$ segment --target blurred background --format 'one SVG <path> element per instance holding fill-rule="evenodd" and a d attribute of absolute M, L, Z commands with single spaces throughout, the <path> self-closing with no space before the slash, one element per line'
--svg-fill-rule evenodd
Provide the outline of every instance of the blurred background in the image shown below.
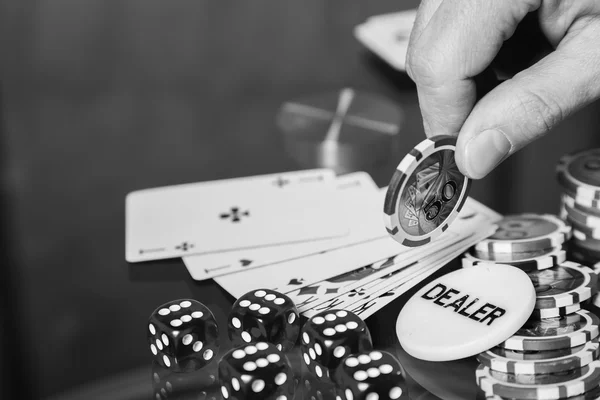
<path fill-rule="evenodd" d="M 352 28 L 372 15 L 416 7 L 418 0 L 305 0 L 301 1 L 65 0 L 4 0 L 0 2 L 0 114 L 2 198 L 0 203 L 2 255 L 0 285 L 0 398 L 60 398 L 61 393 L 76 395 L 81 388 L 117 382 L 124 387 L 145 379 L 149 358 L 144 335 L 145 321 L 155 306 L 172 299 L 200 293 L 219 318 L 225 318 L 227 297 L 212 283 L 192 283 L 179 259 L 132 268 L 124 261 L 124 197 L 128 192 L 142 188 L 299 169 L 301 165 L 285 150 L 282 136 L 274 121 L 282 102 L 313 93 L 351 87 L 385 96 L 400 107 L 404 115 L 397 154 L 369 171 L 380 186 L 386 185 L 395 166 L 405 153 L 424 137 L 415 88 L 405 74 L 394 70 L 364 49 L 352 35 Z M 473 183 L 472 196 L 502 213 L 531 212 L 558 213 L 559 189 L 554 178 L 554 164 L 566 152 L 599 145 L 599 106 L 597 102 L 569 118 L 543 139 L 518 153 L 483 180 Z"/>

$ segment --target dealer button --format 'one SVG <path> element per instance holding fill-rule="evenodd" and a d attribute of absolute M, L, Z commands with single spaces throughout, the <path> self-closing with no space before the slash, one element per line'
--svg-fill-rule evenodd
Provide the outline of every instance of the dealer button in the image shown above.
<path fill-rule="evenodd" d="M 396 324 L 396 332 L 401 345 L 407 353 L 419 359 L 431 361 L 445 361 L 458 359 L 475 355 L 503 342 L 521 328 L 531 315 L 535 305 L 536 293 L 530 278 L 520 269 L 507 265 L 489 263 L 481 264 L 474 268 L 460 269 L 436 279 L 421 289 L 405 304 L 398 317 Z"/>

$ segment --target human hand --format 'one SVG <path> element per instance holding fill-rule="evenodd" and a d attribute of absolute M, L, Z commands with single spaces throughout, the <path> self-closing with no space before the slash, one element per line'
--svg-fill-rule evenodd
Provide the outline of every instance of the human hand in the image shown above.
<path fill-rule="evenodd" d="M 541 136 L 570 114 L 600 97 L 600 0 L 422 0 L 410 39 L 407 57 L 407 72 L 416 83 L 426 136 L 445 134 L 457 135 L 456 161 L 460 170 L 470 178 L 477 179 L 484 177 L 507 157 Z M 555 49 L 537 63 L 498 85 L 477 102 L 474 78 L 488 68 L 505 42 L 528 13 L 537 10 L 542 31 Z"/>

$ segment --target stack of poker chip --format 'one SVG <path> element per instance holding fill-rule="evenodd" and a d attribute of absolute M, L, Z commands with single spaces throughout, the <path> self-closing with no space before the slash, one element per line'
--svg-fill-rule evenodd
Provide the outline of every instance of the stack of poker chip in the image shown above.
<path fill-rule="evenodd" d="M 573 231 L 572 252 L 575 257 L 580 257 L 581 261 L 596 263 L 600 260 L 600 149 L 592 149 L 566 155 L 561 158 L 556 169 L 557 179 L 562 189 L 561 204 L 561 217 L 572 226 Z"/>
<path fill-rule="evenodd" d="M 584 265 L 566 260 L 567 256 L 563 247 L 571 236 L 570 227 L 557 217 L 550 215 L 523 214 L 505 217 L 500 223 L 496 233 L 478 244 L 467 253 L 462 261 L 463 267 L 468 268 L 491 263 L 506 264 L 522 269 L 530 278 L 536 290 L 535 308 L 528 321 L 512 336 L 496 346 L 478 355 L 479 366 L 476 372 L 477 383 L 480 390 L 478 396 L 482 399 L 594 399 L 600 397 L 600 376 L 599 319 L 595 314 L 581 307 L 597 292 L 597 275 Z"/>
<path fill-rule="evenodd" d="M 563 156 L 559 161 L 556 168 L 557 179 L 562 190 L 560 215 L 563 220 L 572 227 L 573 236 L 569 248 L 569 257 L 591 268 L 597 273 L 600 269 L 600 149 L 588 149 Z M 592 301 L 596 307 L 600 307 L 600 296 L 595 296 Z"/>
<path fill-rule="evenodd" d="M 469 252 L 465 253 L 462 263 L 463 268 L 474 266 L 484 263 L 495 263 L 512 265 L 521 269 L 528 274 L 558 266 L 567 259 L 567 254 L 563 247 L 566 242 L 571 238 L 571 228 L 556 216 L 543 214 L 520 214 L 518 215 L 508 216 L 499 221 L 497 231 L 490 237 L 476 244 Z"/>

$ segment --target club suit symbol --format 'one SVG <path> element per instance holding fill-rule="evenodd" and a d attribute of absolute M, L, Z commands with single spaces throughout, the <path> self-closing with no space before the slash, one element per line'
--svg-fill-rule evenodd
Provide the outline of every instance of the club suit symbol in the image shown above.
<path fill-rule="evenodd" d="M 183 242 L 179 245 L 178 245 L 174 247 L 178 250 L 180 250 L 185 252 L 195 247 L 193 243 L 185 242 Z"/>
<path fill-rule="evenodd" d="M 229 213 L 221 213 L 220 216 L 221 219 L 227 219 L 231 220 L 231 222 L 235 223 L 240 222 L 242 217 L 246 216 L 246 217 L 250 215 L 250 214 L 248 210 L 244 211 L 240 211 L 240 207 L 231 207 Z"/>
<path fill-rule="evenodd" d="M 357 296 L 355 295 L 361 296 L 365 294 L 365 292 L 364 288 L 359 288 L 361 289 L 352 289 L 349 294 L 348 296 L 351 297 Z"/>

